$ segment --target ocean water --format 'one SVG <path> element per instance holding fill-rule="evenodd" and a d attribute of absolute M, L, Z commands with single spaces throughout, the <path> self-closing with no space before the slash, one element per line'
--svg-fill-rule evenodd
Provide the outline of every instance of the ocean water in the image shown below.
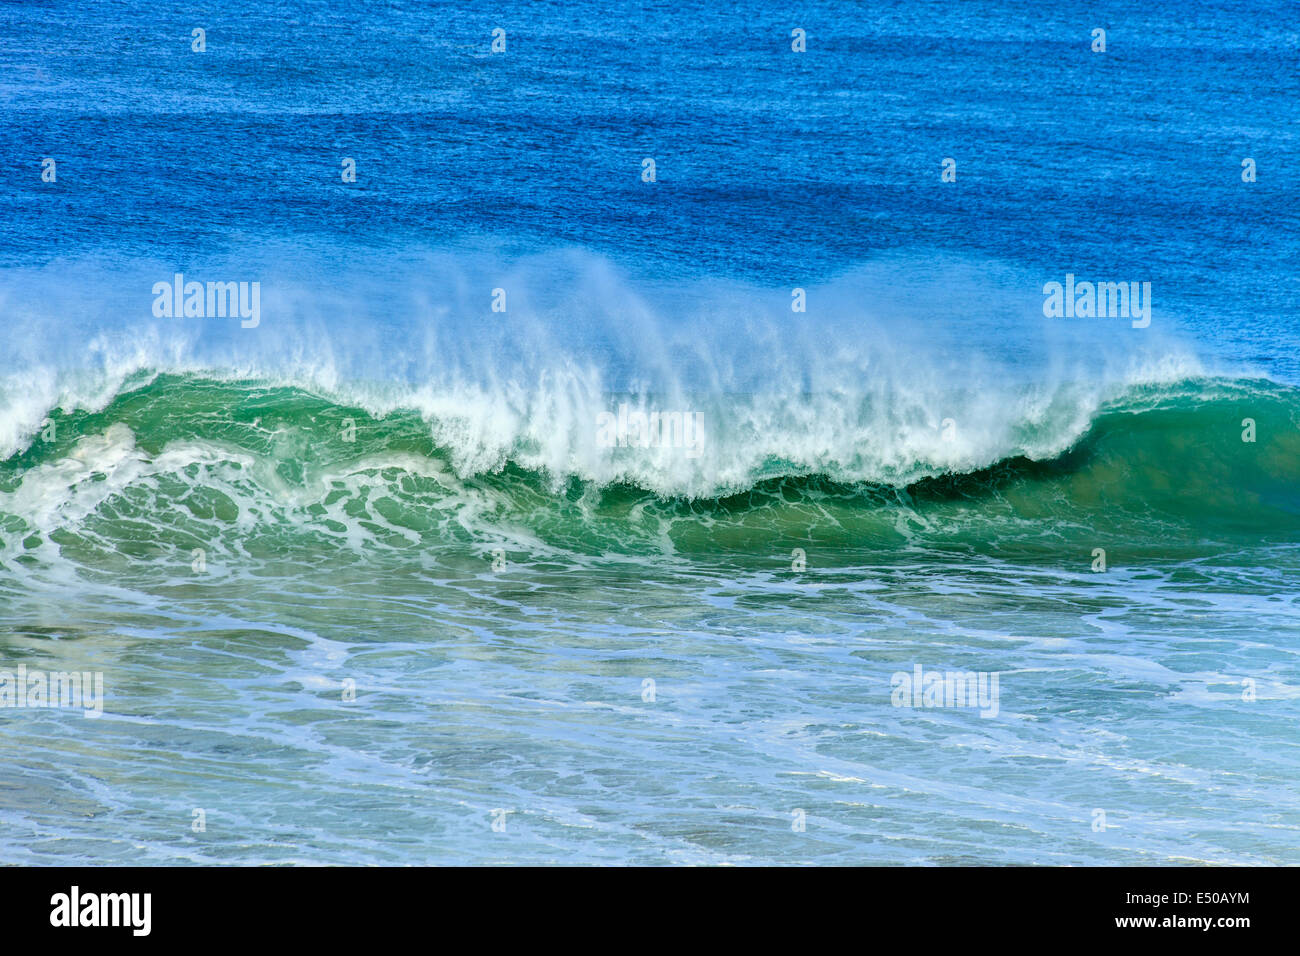
<path fill-rule="evenodd" d="M 1292 18 L 1246 3 L 732 3 L 712 10 L 659 2 L 465 5 L 386 3 L 73 4 L 0 5 L 0 804 L 0 863 L 1300 864 L 1300 204 L 1297 187 L 1300 32 Z M 1048 314 L 1051 283 L 1125 283 L 1131 315 Z M 185 310 L 186 283 L 244 283 L 243 314 Z M 30 697 L 34 674 L 87 674 L 95 705 Z M 970 674 L 975 698 L 925 694 L 927 675 Z"/>

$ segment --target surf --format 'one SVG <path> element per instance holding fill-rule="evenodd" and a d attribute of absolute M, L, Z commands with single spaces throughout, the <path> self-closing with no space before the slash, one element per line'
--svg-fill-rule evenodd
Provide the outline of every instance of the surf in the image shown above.
<path fill-rule="evenodd" d="M 151 544 L 272 533 L 300 546 L 324 539 L 355 552 L 474 546 L 508 538 L 576 552 L 617 548 L 643 554 L 667 546 L 702 554 L 711 549 L 753 553 L 802 544 L 850 556 L 857 548 L 971 550 L 1037 559 L 1109 545 L 1154 558 L 1189 557 L 1225 546 L 1300 542 L 1300 391 L 1264 381 L 1212 379 L 1130 388 L 1077 426 L 1077 410 L 1023 428 L 1045 455 L 991 447 L 963 455 L 976 464 L 960 469 L 932 453 L 944 440 L 897 433 L 864 448 L 842 448 L 835 466 L 800 451 L 801 432 L 773 434 L 765 447 L 731 446 L 735 460 L 671 458 L 674 449 L 635 446 L 586 449 L 604 457 L 582 458 L 571 433 L 528 422 L 507 442 L 501 460 L 475 468 L 481 439 L 411 406 L 372 411 L 298 387 L 170 374 L 150 376 L 118 393 L 102 410 L 53 413 L 47 435 L 0 464 L 0 503 L 11 560 L 29 549 L 19 542 L 47 540 L 93 526 L 98 534 L 138 537 L 139 527 L 119 518 L 123 511 L 152 514 Z M 754 397 L 731 397 L 713 410 L 714 423 L 754 417 Z M 703 472 L 714 494 L 698 495 L 697 471 L 677 471 L 683 461 Z M 538 447 L 541 434 L 555 447 Z"/>

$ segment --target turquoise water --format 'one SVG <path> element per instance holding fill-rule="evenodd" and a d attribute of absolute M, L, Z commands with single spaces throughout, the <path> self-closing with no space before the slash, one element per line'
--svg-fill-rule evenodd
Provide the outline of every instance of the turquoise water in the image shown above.
<path fill-rule="evenodd" d="M 128 389 L 101 412 L 56 417 L 54 447 L 35 446 L 0 469 L 7 658 L 45 669 L 103 671 L 106 712 L 96 720 L 74 710 L 8 711 L 3 809 L 9 861 L 448 862 L 1295 862 L 1294 723 L 1296 622 L 1300 396 L 1265 384 L 1190 383 L 1107 410 L 1069 453 L 1044 463 L 1018 459 L 962 477 L 925 479 L 903 488 L 811 478 L 771 478 L 738 495 L 692 501 L 574 479 L 559 488 L 520 468 L 461 477 L 415 414 L 375 417 L 293 390 L 174 377 Z M 893 707 L 891 676 L 916 667 L 999 674 L 998 710 Z M 1241 442 L 1236 419 L 1248 410 L 1276 427 L 1255 444 Z M 206 832 L 190 830 L 195 808 L 206 811 Z M 1107 570 L 1095 571 L 1094 547 L 1106 548 Z M 336 423 L 357 422 L 354 443 Z"/>
<path fill-rule="evenodd" d="M 799 21 L 755 3 L 688 15 L 666 4 L 480 10 L 294 2 L 275 10 L 241 2 L 207 25 L 208 51 L 190 50 L 190 11 L 9 7 L 0 13 L 0 154 L 23 174 L 0 201 L 0 845 L 2 863 L 1300 864 L 1300 323 L 1292 110 L 1300 82 L 1295 28 L 1254 7 L 828 4 Z M 1044 313 L 1044 285 L 1079 281 L 1151 283 L 1149 321 Z M 259 283 L 255 315 L 175 314 L 167 286 L 184 281 Z M 102 676 L 96 706 L 16 706 L 19 670 Z M 975 699 L 909 694 L 919 675 L 971 674 Z M 654 443 L 638 444 L 637 413 L 668 422 Z M 809 52 L 789 51 L 790 28 L 803 24 Z M 491 29 L 505 24 L 508 52 L 491 54 Z M 1096 25 L 1108 28 L 1108 53 L 1088 49 Z"/>

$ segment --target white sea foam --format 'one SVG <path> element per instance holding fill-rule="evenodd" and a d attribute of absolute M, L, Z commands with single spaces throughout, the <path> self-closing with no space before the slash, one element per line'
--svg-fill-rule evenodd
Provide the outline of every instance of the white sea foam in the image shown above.
<path fill-rule="evenodd" d="M 1013 456 L 1046 459 L 1078 441 L 1102 405 L 1137 384 L 1174 382 L 1206 372 L 1198 360 L 1157 322 L 1143 330 L 1043 320 L 1037 279 L 983 263 L 878 261 L 805 288 L 808 312 L 790 312 L 790 289 L 694 280 L 666 288 L 639 283 L 600 258 L 569 249 L 512 260 L 490 252 L 376 251 L 338 265 L 328 256 L 275 248 L 257 256 L 261 271 L 227 260 L 207 264 L 212 273 L 249 275 L 263 284 L 262 323 L 254 330 L 221 319 L 155 319 L 151 312 L 151 281 L 170 274 L 171 264 L 87 261 L 3 273 L 3 306 L 19 319 L 0 335 L 0 456 L 9 457 L 33 441 L 50 409 L 101 409 L 138 376 L 171 373 L 294 385 L 381 416 L 400 409 L 418 412 L 460 475 L 492 471 L 510 462 L 563 479 L 571 475 L 603 484 L 625 480 L 664 494 L 702 496 L 736 491 L 775 474 L 822 473 L 837 479 L 905 484 L 926 475 L 974 470 Z M 600 422 L 625 402 L 634 412 L 699 414 L 703 432 L 697 455 L 671 444 L 610 446 L 600 440 Z M 493 289 L 507 290 L 507 312 L 492 312 Z"/>

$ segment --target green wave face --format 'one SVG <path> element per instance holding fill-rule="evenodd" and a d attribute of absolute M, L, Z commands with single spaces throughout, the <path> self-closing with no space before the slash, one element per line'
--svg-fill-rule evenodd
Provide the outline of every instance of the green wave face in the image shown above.
<path fill-rule="evenodd" d="M 417 554 L 452 563 L 481 561 L 484 547 L 550 549 L 579 555 L 678 553 L 693 560 L 763 565 L 798 548 L 815 551 L 821 564 L 851 564 L 871 555 L 928 553 L 982 554 L 1055 564 L 1088 561 L 1094 548 L 1105 548 L 1112 561 L 1196 558 L 1238 548 L 1300 541 L 1300 394 L 1276 385 L 1224 381 L 1187 383 L 1176 389 L 1132 390 L 1100 413 L 1073 447 L 1053 460 L 1008 459 L 973 473 L 937 475 L 902 487 L 832 481 L 818 474 L 761 474 L 741 493 L 710 499 L 667 498 L 624 483 L 607 485 L 524 470 L 509 462 L 481 475 L 459 473 L 454 450 L 434 442 L 428 421 L 402 410 L 380 418 L 299 390 L 172 376 L 123 392 L 101 412 L 55 413 L 36 441 L 0 466 L 0 529 L 6 566 L 60 557 L 103 572 L 124 571 L 136 560 L 170 561 L 197 548 L 267 561 L 351 563 L 361 559 L 398 562 Z"/>

